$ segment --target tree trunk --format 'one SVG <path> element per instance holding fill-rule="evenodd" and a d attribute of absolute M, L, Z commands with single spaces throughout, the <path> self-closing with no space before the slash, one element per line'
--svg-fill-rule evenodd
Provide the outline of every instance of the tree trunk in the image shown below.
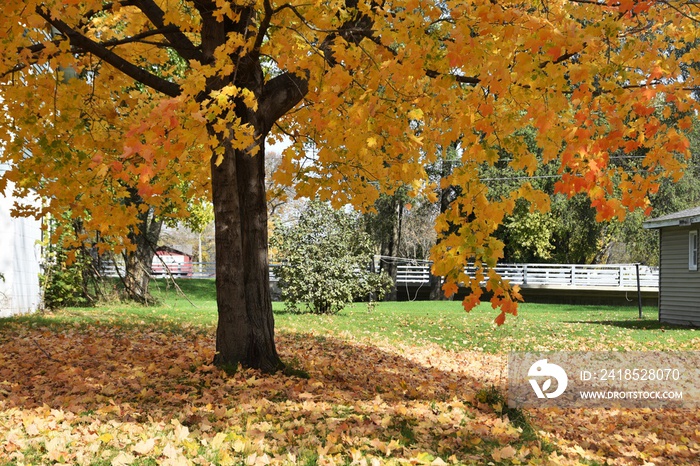
<path fill-rule="evenodd" d="M 445 300 L 447 299 L 442 288 L 443 281 L 442 277 L 436 276 L 431 273 L 429 280 L 430 287 L 430 291 L 429 300 Z"/>
<path fill-rule="evenodd" d="M 144 304 L 154 301 L 149 292 L 149 284 L 151 277 L 152 264 L 163 223 L 161 219 L 155 219 L 152 208 L 139 215 L 140 219 L 138 230 L 130 233 L 130 240 L 137 248 L 133 251 L 124 252 L 125 270 L 123 280 L 124 288 L 128 298 Z M 137 194 L 132 193 L 132 201 L 143 202 Z"/>
<path fill-rule="evenodd" d="M 444 187 L 440 192 L 440 213 L 443 214 L 449 209 L 450 205 L 458 195 L 460 188 L 453 186 Z M 448 299 L 442 289 L 443 280 L 442 277 L 434 276 L 431 269 L 430 282 L 430 300 L 444 300 Z M 443 155 L 441 166 L 441 180 L 446 178 L 453 173 L 453 165 L 449 158 L 451 152 L 457 150 L 457 143 L 451 145 L 446 154 Z M 441 238 L 437 238 L 437 244 L 441 242 Z"/>
<path fill-rule="evenodd" d="M 217 167 L 214 157 L 211 162 L 213 199 L 215 218 L 216 267 L 216 280 L 218 315 L 215 364 L 222 366 L 236 367 L 239 363 L 243 366 L 257 368 L 267 372 L 273 372 L 284 367 L 277 353 L 274 340 L 274 323 L 269 285 L 266 195 L 264 180 L 264 143 L 260 141 L 260 152 L 252 157 L 246 152 L 232 149 L 227 143 L 223 159 Z"/>
<path fill-rule="evenodd" d="M 216 75 L 207 78 L 206 89 L 197 96 L 203 104 L 211 93 L 230 85 L 251 91 L 257 99 L 257 109 L 251 108 L 242 97 L 231 98 L 229 110 L 218 118 L 218 123 L 232 121 L 230 127 L 224 129 L 215 121 L 208 125 L 208 133 L 216 139 L 224 153 L 221 161 L 215 153 L 211 160 L 212 191 L 215 221 L 216 263 L 216 280 L 218 315 L 215 364 L 235 368 L 238 364 L 268 372 L 274 372 L 284 367 L 277 353 L 274 340 L 274 324 L 269 283 L 267 213 L 265 179 L 265 139 L 275 122 L 301 101 L 308 91 L 307 78 L 285 72 L 265 82 L 259 50 L 247 51 L 238 49 L 230 55 L 231 62 L 236 64 L 235 72 L 227 76 Z M 256 11 L 251 5 L 235 7 L 239 17 L 235 21 L 226 17 L 222 20 L 214 16 L 208 2 L 194 2 L 202 17 L 201 46 L 204 62 L 215 60 L 215 52 L 234 32 L 250 39 Z M 235 133 L 245 127 L 254 129 L 255 144 L 245 149 L 237 148 L 232 144 Z"/>
<path fill-rule="evenodd" d="M 397 276 L 398 266 L 397 259 L 400 241 L 403 206 L 398 193 L 387 199 L 386 211 L 383 213 L 388 223 L 388 231 L 385 232 L 386 236 L 381 245 L 381 255 L 390 257 L 384 261 L 381 267 L 391 278 L 394 285 L 384 297 L 384 301 L 396 301 L 398 293 L 397 284 Z"/>
<path fill-rule="evenodd" d="M 151 302 L 151 297 L 149 292 L 150 272 L 150 268 L 153 254 L 139 247 L 139 250 L 132 252 L 124 253 L 125 265 L 125 274 L 123 278 L 123 283 L 126 295 L 130 299 L 145 304 Z"/>

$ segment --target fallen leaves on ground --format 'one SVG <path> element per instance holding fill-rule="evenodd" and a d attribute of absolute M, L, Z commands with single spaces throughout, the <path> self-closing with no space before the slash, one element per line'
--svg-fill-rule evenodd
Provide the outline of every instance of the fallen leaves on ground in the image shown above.
<path fill-rule="evenodd" d="M 0 464 L 110 464 L 114 466 L 145 464 L 178 465 L 201 464 L 488 464 L 577 464 L 581 461 L 614 464 L 692 464 L 698 452 L 697 412 L 596 410 L 594 420 L 589 412 L 531 412 L 540 438 L 529 438 L 503 414 L 502 407 L 481 402 L 478 394 L 491 386 L 505 388 L 505 357 L 477 352 L 452 352 L 433 345 L 393 345 L 295 333 L 279 333 L 278 346 L 284 360 L 309 373 L 309 379 L 242 370 L 231 376 L 209 364 L 214 354 L 212 332 L 191 328 L 168 331 L 152 326 L 50 326 L 11 324 L 0 327 Z"/>

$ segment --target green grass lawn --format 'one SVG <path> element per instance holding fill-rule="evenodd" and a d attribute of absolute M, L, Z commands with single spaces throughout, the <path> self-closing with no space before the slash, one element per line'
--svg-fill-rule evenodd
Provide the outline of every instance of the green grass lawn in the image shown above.
<path fill-rule="evenodd" d="M 638 309 L 634 307 L 535 304 L 523 303 L 517 317 L 509 316 L 504 326 L 496 327 L 492 322 L 497 314 L 487 302 L 467 314 L 458 301 L 416 301 L 380 303 L 370 311 L 364 303 L 353 304 L 336 315 L 297 314 L 286 312 L 283 303 L 274 303 L 276 328 L 281 331 L 334 335 L 371 342 L 375 341 L 414 344 L 434 343 L 448 349 L 485 351 L 490 353 L 531 350 L 589 350 L 622 349 L 637 350 L 666 349 L 671 350 L 700 349 L 700 330 L 659 324 L 657 309 L 646 307 L 643 320 L 638 319 Z M 155 282 L 153 289 L 155 295 L 161 299 L 161 305 L 151 307 L 119 304 L 106 304 L 96 308 L 71 308 L 52 315 L 17 318 L 47 324 L 60 321 L 115 323 L 122 325 L 139 325 L 156 323 L 165 328 L 202 327 L 202 331 L 216 324 L 215 288 L 213 280 L 179 280 L 178 284 L 182 292 L 162 281 Z"/>

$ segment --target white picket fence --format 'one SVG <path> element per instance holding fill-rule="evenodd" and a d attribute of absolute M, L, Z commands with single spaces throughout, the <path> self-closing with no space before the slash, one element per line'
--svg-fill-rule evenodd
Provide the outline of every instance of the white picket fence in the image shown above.
<path fill-rule="evenodd" d="M 633 264 L 602 264 L 590 265 L 568 264 L 500 264 L 494 269 L 501 277 L 508 280 L 512 283 L 527 287 L 557 286 L 564 287 L 604 287 L 637 288 L 637 266 Z M 397 265 L 397 284 L 419 285 L 428 283 L 430 279 L 429 264 L 419 264 L 417 265 Z M 659 273 L 657 268 L 645 266 L 639 266 L 639 276 L 640 286 L 644 288 L 658 288 Z M 474 277 L 476 270 L 473 266 L 468 266 L 465 271 L 469 276 Z"/>
<path fill-rule="evenodd" d="M 200 279 L 216 277 L 216 262 L 191 262 L 189 263 L 163 264 L 161 263 L 153 266 L 151 274 L 154 278 L 166 277 Z M 110 261 L 106 261 L 102 263 L 101 272 L 104 277 L 118 277 L 124 275 L 124 267 L 123 263 L 114 263 Z M 270 280 L 278 280 L 274 273 L 274 269 L 278 264 L 270 264 Z"/>
<path fill-rule="evenodd" d="M 527 287 L 570 287 L 575 288 L 598 287 L 637 288 L 637 266 L 633 264 L 599 264 L 591 265 L 569 264 L 499 264 L 495 269 L 498 274 L 512 283 Z M 428 285 L 430 281 L 430 263 L 425 261 L 415 262 L 406 261 L 397 265 L 397 285 L 406 286 Z M 198 279 L 215 277 L 215 262 L 193 262 L 169 267 L 169 271 L 174 277 Z M 642 288 L 658 289 L 659 272 L 657 267 L 639 266 L 639 281 Z M 105 276 L 117 276 L 116 266 L 108 262 L 102 269 Z M 168 272 L 161 267 L 152 274 L 157 277 L 167 276 Z M 270 280 L 277 281 L 274 271 L 277 264 L 272 263 L 270 267 Z M 474 266 L 468 266 L 465 270 L 470 276 L 474 277 L 475 271 Z M 123 274 L 123 266 L 119 272 Z"/>

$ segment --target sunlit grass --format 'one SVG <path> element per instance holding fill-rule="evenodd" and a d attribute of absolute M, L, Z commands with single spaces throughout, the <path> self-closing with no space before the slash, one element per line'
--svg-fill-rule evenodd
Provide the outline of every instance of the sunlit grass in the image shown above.
<path fill-rule="evenodd" d="M 643 319 L 639 320 L 637 307 L 563 305 L 522 303 L 518 316 L 509 316 L 504 326 L 496 327 L 492 321 L 498 313 L 486 302 L 468 314 L 463 310 L 460 302 L 449 301 L 380 302 L 370 310 L 365 303 L 355 303 L 335 315 L 294 314 L 285 311 L 283 303 L 273 303 L 277 330 L 339 336 L 360 340 L 417 345 L 432 343 L 448 349 L 483 351 L 493 353 L 512 351 L 538 350 L 669 349 L 700 349 L 700 330 L 659 324 L 657 308 L 645 307 Z M 82 325 L 98 322 L 124 326 L 143 325 L 157 325 L 163 328 L 195 327 L 208 332 L 216 323 L 215 289 L 213 280 L 180 280 L 177 287 L 163 281 L 154 282 L 152 290 L 160 301 L 159 305 L 148 307 L 132 304 L 106 303 L 94 308 L 71 308 L 56 313 L 15 318 L 14 322 L 25 320 L 39 326 L 67 322 Z"/>

